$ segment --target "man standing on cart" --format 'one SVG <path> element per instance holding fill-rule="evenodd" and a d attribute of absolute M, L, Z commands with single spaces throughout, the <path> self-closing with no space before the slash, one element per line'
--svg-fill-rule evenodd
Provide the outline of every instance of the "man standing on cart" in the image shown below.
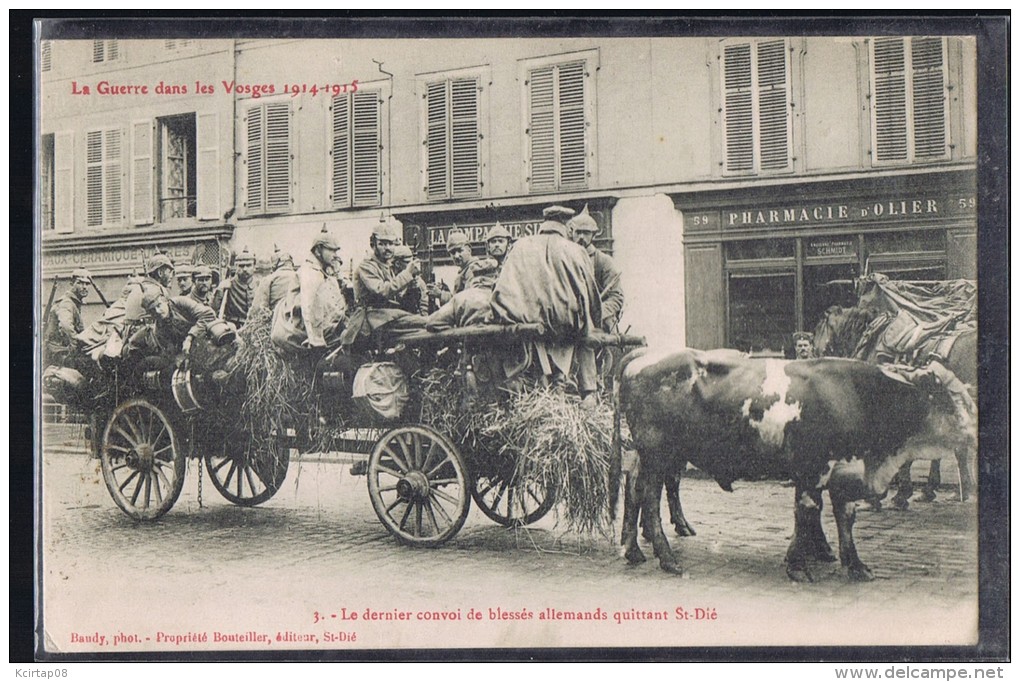
<path fill-rule="evenodd" d="M 602 331 L 612 332 L 617 325 L 624 305 L 624 295 L 621 283 L 621 273 L 614 260 L 595 246 L 593 242 L 599 231 L 598 225 L 585 206 L 581 213 L 572 218 L 568 223 L 573 241 L 585 249 L 592 262 L 595 280 L 599 292 L 602 311 Z"/>
<path fill-rule="evenodd" d="M 237 256 L 235 260 L 235 275 L 222 282 L 213 295 L 212 306 L 219 317 L 239 328 L 245 324 L 254 296 L 253 280 L 255 264 L 255 258 L 246 247 Z"/>

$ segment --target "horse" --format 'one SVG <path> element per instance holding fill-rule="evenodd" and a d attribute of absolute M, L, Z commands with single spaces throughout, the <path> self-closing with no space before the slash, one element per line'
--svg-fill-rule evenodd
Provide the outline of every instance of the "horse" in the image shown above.
<path fill-rule="evenodd" d="M 885 360 L 877 350 L 879 337 L 893 317 L 891 313 L 882 311 L 870 306 L 841 307 L 830 306 L 816 327 L 814 335 L 815 355 L 854 358 L 877 364 Z M 968 330 L 959 335 L 942 363 L 965 385 L 972 401 L 976 401 L 977 369 L 977 330 Z M 897 492 L 893 499 L 894 506 L 905 510 L 914 491 L 910 475 L 910 462 L 903 466 L 898 474 Z M 967 500 L 974 485 L 969 466 L 969 452 L 956 452 L 960 473 L 960 500 Z M 923 489 L 923 499 L 930 502 L 935 499 L 937 487 L 941 484 L 940 459 L 931 459 L 928 480 Z"/>

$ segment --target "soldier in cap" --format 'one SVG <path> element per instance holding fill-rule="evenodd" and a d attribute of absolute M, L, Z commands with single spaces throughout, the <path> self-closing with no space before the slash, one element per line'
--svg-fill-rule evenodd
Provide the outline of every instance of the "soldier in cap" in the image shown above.
<path fill-rule="evenodd" d="M 419 330 L 424 327 L 425 317 L 400 309 L 400 299 L 421 274 L 421 264 L 413 256 L 402 270 L 394 273 L 391 264 L 400 236 L 395 226 L 381 221 L 373 230 L 370 240 L 372 253 L 359 264 L 354 274 L 354 290 L 363 324 L 353 322 L 343 342 L 347 344 L 353 343 L 357 334 L 362 332 L 365 325 L 369 331 L 381 330 L 388 334 L 393 335 Z"/>
<path fill-rule="evenodd" d="M 189 264 L 181 264 L 175 268 L 175 273 L 178 289 L 178 295 L 183 296 L 189 295 L 193 286 L 193 279 L 194 267 Z"/>
<path fill-rule="evenodd" d="M 817 357 L 814 347 L 814 334 L 804 331 L 797 331 L 793 335 L 795 355 L 796 359 L 809 359 Z"/>
<path fill-rule="evenodd" d="M 168 297 L 163 293 L 151 288 L 143 295 L 141 305 L 151 323 L 133 332 L 122 352 L 122 358 L 129 359 L 142 355 L 162 355 L 168 357 L 182 353 L 181 360 L 188 355 L 193 339 L 206 332 L 209 324 L 216 320 L 216 315 L 210 307 L 198 303 L 186 296 Z"/>
<path fill-rule="evenodd" d="M 71 288 L 51 307 L 47 321 L 45 346 L 48 354 L 48 362 L 60 363 L 72 351 L 78 347 L 77 335 L 84 331 L 84 325 L 81 316 L 81 307 L 92 285 L 91 273 L 85 269 L 75 269 L 72 273 Z"/>
<path fill-rule="evenodd" d="M 571 239 L 585 249 L 592 261 L 595 279 L 599 291 L 602 310 L 602 330 L 609 332 L 617 326 L 624 303 L 624 295 L 621 283 L 621 273 L 612 258 L 595 247 L 593 241 L 599 229 L 595 219 L 589 214 L 587 204 L 581 213 L 570 219 L 567 225 L 570 230 Z"/>
<path fill-rule="evenodd" d="M 485 236 L 486 244 L 486 255 L 493 259 L 501 266 L 509 250 L 511 236 L 508 230 L 497 221 L 489 230 Z"/>
<path fill-rule="evenodd" d="M 422 278 L 418 275 L 399 298 L 401 309 L 414 314 L 428 315 L 429 307 L 428 287 Z M 407 267 L 414 256 L 413 252 L 409 246 L 401 244 L 394 248 L 391 269 L 394 275 L 397 275 Z"/>
<path fill-rule="evenodd" d="M 203 265 L 197 265 L 192 273 L 193 285 L 189 297 L 196 302 L 209 306 L 213 283 L 213 271 L 209 266 Z"/>
<path fill-rule="evenodd" d="M 218 317 L 239 327 L 244 325 L 254 297 L 253 279 L 255 264 L 255 257 L 246 247 L 237 256 L 234 262 L 235 272 L 233 276 L 223 281 L 213 294 L 212 307 L 217 313 Z"/>
<path fill-rule="evenodd" d="M 470 242 L 467 235 L 462 231 L 455 228 L 447 234 L 446 249 L 454 264 L 461 268 L 454 281 L 453 292 L 455 294 L 464 290 L 467 286 L 468 267 L 474 259 Z"/>
<path fill-rule="evenodd" d="M 269 275 L 261 280 L 255 292 L 252 308 L 264 308 L 272 310 L 293 291 L 300 290 L 299 279 L 291 254 L 280 251 L 279 247 L 274 245 L 273 261 L 274 271 Z"/>
<path fill-rule="evenodd" d="M 555 385 L 566 385 L 573 382 L 583 399 L 591 395 L 598 389 L 594 352 L 579 341 L 601 325 L 601 305 L 591 260 L 585 250 L 568 239 L 568 229 L 563 221 L 575 215 L 571 209 L 560 206 L 551 206 L 543 211 L 544 220 L 536 234 L 519 239 L 506 258 L 493 292 L 492 307 L 495 320 L 504 323 L 541 323 L 553 340 L 533 343 L 546 381 Z"/>
<path fill-rule="evenodd" d="M 493 258 L 483 257 L 474 260 L 469 267 L 467 288 L 453 295 L 451 299 L 428 317 L 426 324 L 427 330 L 437 332 L 452 328 L 489 323 L 492 319 L 491 298 L 499 268 L 498 264 Z"/>

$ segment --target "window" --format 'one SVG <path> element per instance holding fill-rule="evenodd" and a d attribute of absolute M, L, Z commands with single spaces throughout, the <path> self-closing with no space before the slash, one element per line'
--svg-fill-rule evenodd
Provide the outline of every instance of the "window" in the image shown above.
<path fill-rule="evenodd" d="M 194 113 L 185 115 L 158 119 L 158 141 L 160 153 L 158 159 L 158 177 L 159 220 L 164 221 L 180 218 L 193 218 L 196 214 L 196 126 Z"/>
<path fill-rule="evenodd" d="M 119 41 L 115 39 L 108 40 L 93 40 L 92 59 L 92 63 L 102 63 L 117 60 L 119 57 Z"/>
<path fill-rule="evenodd" d="M 196 42 L 192 39 L 169 39 L 165 41 L 165 50 L 172 51 L 186 49 L 191 47 Z"/>
<path fill-rule="evenodd" d="M 86 135 L 86 156 L 87 164 L 86 187 L 86 224 L 91 227 L 118 224 L 122 221 L 122 184 L 121 175 L 122 133 L 120 129 L 90 130 Z"/>
<path fill-rule="evenodd" d="M 333 96 L 331 109 L 332 131 L 331 166 L 331 206 L 338 208 L 381 205 L 381 179 L 382 149 L 381 126 L 381 100 L 379 91 L 360 91 Z"/>
<path fill-rule="evenodd" d="M 780 38 L 723 42 L 722 51 L 722 119 L 724 150 L 724 173 L 729 174 L 754 174 L 792 171 L 791 75 L 788 40 Z"/>
<path fill-rule="evenodd" d="M 288 103 L 267 103 L 248 108 L 246 124 L 246 159 L 247 167 L 246 208 L 249 215 L 285 212 L 291 209 L 290 107 Z"/>
<path fill-rule="evenodd" d="M 906 37 L 902 38 L 876 38 L 871 40 L 871 105 L 873 162 L 877 164 L 898 163 L 944 159 L 948 157 L 948 112 L 946 93 L 946 39 L 938 37 Z"/>
<path fill-rule="evenodd" d="M 526 125 L 528 173 L 527 181 L 531 192 L 539 192 L 587 188 L 594 169 L 594 136 L 591 128 L 593 116 L 590 110 L 594 97 L 589 58 L 578 58 L 533 66 L 527 69 L 525 81 L 526 97 Z"/>
<path fill-rule="evenodd" d="M 428 199 L 470 198 L 481 194 L 481 172 L 480 85 L 478 76 L 441 79 L 425 83 L 424 95 L 425 117 L 425 159 L 426 195 Z"/>
<path fill-rule="evenodd" d="M 42 230 L 53 230 L 55 226 L 54 217 L 54 184 L 55 162 L 54 134 L 47 134 L 42 136 L 40 163 L 41 176 L 40 181 L 40 187 L 41 203 L 40 207 L 41 225 Z"/>
<path fill-rule="evenodd" d="M 47 72 L 51 70 L 52 66 L 52 41 L 46 40 L 41 41 L 40 51 L 40 67 L 42 72 Z"/>

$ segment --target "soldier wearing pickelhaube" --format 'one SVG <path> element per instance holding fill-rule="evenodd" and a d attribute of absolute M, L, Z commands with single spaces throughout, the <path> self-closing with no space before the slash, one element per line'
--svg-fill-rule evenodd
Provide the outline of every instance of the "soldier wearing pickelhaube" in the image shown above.
<path fill-rule="evenodd" d="M 255 262 L 255 256 L 245 247 L 237 256 L 234 263 L 236 273 L 231 277 L 223 281 L 213 294 L 212 306 L 218 317 L 239 327 L 243 326 L 246 320 L 254 298 L 254 288 L 253 281 Z"/>
<path fill-rule="evenodd" d="M 85 269 L 77 269 L 72 272 L 71 288 L 51 307 L 47 323 L 45 344 L 49 362 L 59 362 L 78 346 L 76 338 L 84 329 L 81 314 L 81 307 L 92 285 L 91 273 Z"/>
<path fill-rule="evenodd" d="M 621 272 L 613 259 L 594 246 L 593 242 L 600 229 L 594 218 L 589 214 L 587 204 L 581 212 L 566 223 L 570 231 L 571 239 L 585 249 L 592 261 L 595 279 L 599 292 L 602 310 L 602 330 L 610 332 L 617 326 L 624 304 L 624 295 L 621 283 Z"/>
<path fill-rule="evenodd" d="M 272 273 L 261 280 L 256 290 L 252 307 L 273 310 L 280 301 L 284 300 L 290 292 L 298 290 L 299 286 L 299 279 L 291 254 L 282 251 L 275 244 L 272 261 L 274 269 Z"/>
<path fill-rule="evenodd" d="M 497 221 L 489 230 L 485 237 L 487 256 L 495 260 L 500 268 L 506 257 L 510 247 L 511 236 L 508 230 Z"/>

